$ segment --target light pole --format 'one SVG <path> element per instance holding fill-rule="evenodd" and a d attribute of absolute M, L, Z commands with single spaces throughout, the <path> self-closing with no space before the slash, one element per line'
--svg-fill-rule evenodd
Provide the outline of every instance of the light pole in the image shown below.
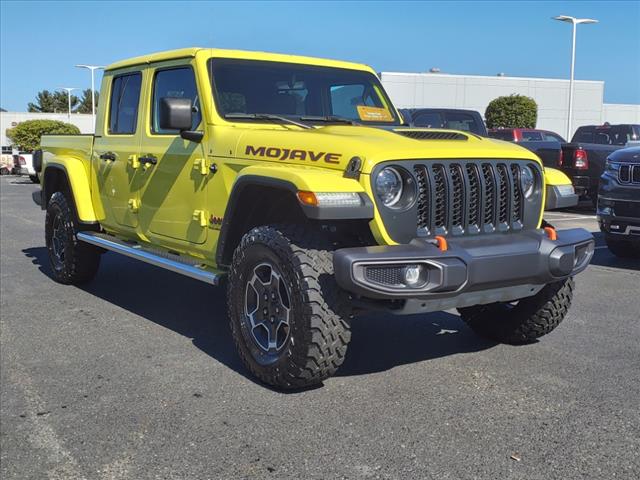
<path fill-rule="evenodd" d="M 551 18 L 572 24 L 572 42 L 571 65 L 570 75 L 569 94 L 569 101 L 566 132 L 566 137 L 569 142 L 572 126 L 573 94 L 574 88 L 575 51 L 576 43 L 576 30 L 578 24 L 598 23 L 598 20 L 583 18 L 577 18 L 569 16 L 562 15 Z"/>
<path fill-rule="evenodd" d="M 82 68 L 86 68 L 90 70 L 91 74 L 91 94 L 92 116 L 92 120 L 93 130 L 95 133 L 95 83 L 94 74 L 95 70 L 105 68 L 104 66 L 88 65 L 80 64 L 75 67 Z"/>
<path fill-rule="evenodd" d="M 71 117 L 71 91 L 79 88 L 75 87 L 59 87 L 60 90 L 64 90 L 67 91 L 68 97 L 68 120 L 70 123 Z"/>

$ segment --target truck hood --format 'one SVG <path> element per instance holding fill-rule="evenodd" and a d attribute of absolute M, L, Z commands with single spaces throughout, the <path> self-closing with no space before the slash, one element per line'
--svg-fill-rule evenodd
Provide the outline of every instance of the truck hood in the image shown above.
<path fill-rule="evenodd" d="M 414 159 L 442 159 L 463 158 L 476 159 L 483 158 L 528 159 L 539 162 L 537 156 L 528 150 L 515 144 L 477 136 L 468 132 L 449 130 L 441 130 L 403 127 L 384 128 L 344 125 L 332 125 L 306 130 L 285 126 L 275 126 L 271 128 L 254 128 L 245 130 L 239 137 L 236 145 L 237 157 L 300 165 L 313 166 L 338 170 L 345 170 L 351 158 L 358 156 L 362 161 L 362 173 L 369 174 L 377 163 L 391 160 L 398 161 Z"/>

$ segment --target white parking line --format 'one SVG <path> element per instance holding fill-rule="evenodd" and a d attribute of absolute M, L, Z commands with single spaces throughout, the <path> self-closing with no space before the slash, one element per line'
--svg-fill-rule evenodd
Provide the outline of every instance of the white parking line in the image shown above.
<path fill-rule="evenodd" d="M 595 220 L 597 216 L 583 216 L 579 217 L 545 217 L 556 222 L 559 221 L 564 221 L 585 220 Z"/>

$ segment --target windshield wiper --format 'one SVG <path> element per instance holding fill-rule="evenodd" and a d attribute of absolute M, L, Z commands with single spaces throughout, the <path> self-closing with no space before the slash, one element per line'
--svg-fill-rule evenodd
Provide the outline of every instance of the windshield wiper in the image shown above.
<path fill-rule="evenodd" d="M 303 116 L 299 119 L 306 121 L 329 122 L 342 123 L 347 123 L 353 125 L 361 125 L 354 120 L 344 117 L 332 115 L 328 115 L 326 116 Z"/>
<path fill-rule="evenodd" d="M 293 120 L 283 116 L 273 114 L 253 113 L 228 113 L 223 116 L 227 119 L 253 119 L 264 120 L 277 121 L 286 123 L 298 126 L 305 129 L 309 129 L 314 128 L 309 125 Z"/>

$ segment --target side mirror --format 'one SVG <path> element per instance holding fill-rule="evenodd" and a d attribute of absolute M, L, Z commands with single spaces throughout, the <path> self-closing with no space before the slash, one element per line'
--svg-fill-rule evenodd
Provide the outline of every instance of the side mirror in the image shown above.
<path fill-rule="evenodd" d="M 187 98 L 182 98 L 164 97 L 160 99 L 159 112 L 159 120 L 160 128 L 164 130 L 176 130 L 181 131 L 190 129 L 192 124 L 192 109 L 191 100 Z"/>

